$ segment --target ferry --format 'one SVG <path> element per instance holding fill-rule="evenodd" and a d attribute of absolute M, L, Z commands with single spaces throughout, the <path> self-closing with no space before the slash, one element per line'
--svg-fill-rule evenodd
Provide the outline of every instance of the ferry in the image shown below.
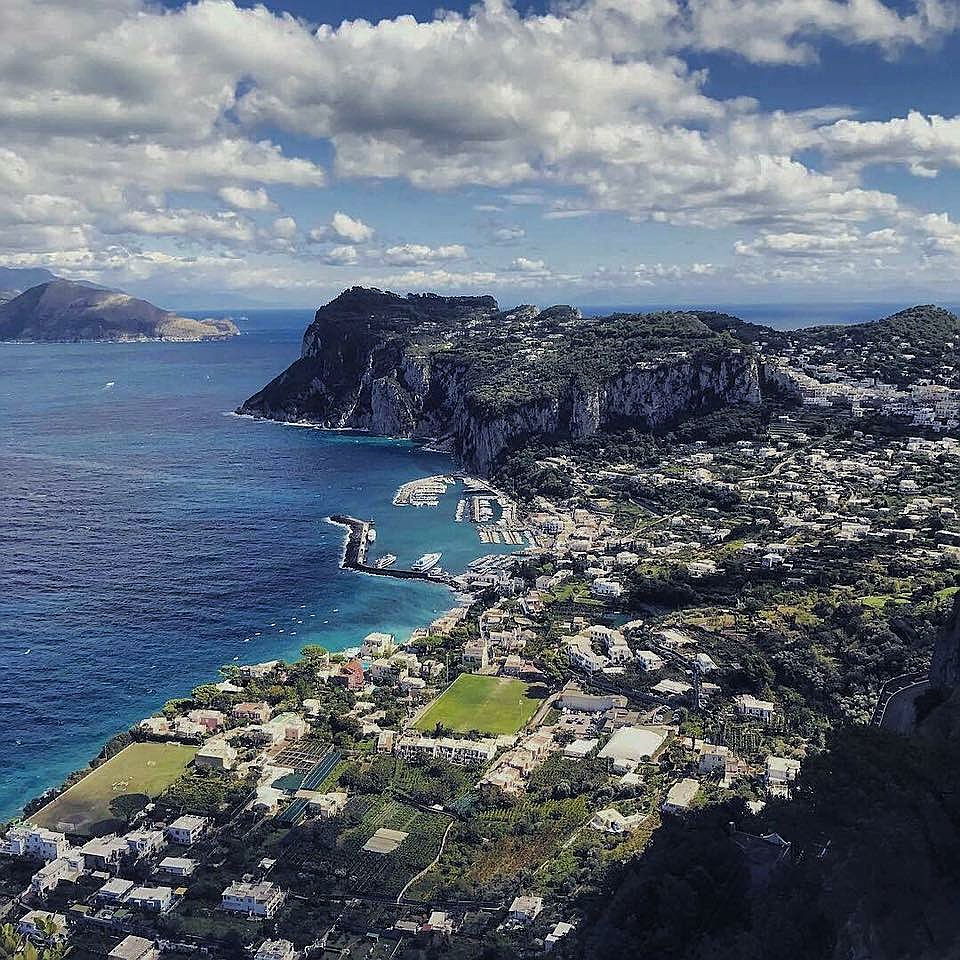
<path fill-rule="evenodd" d="M 379 569 L 383 569 L 392 565 L 396 562 L 397 558 L 395 555 L 388 553 L 379 558 L 374 565 Z"/>
<path fill-rule="evenodd" d="M 428 571 L 437 565 L 442 555 L 440 552 L 435 553 L 430 553 L 426 554 L 412 564 L 411 569 L 414 572 L 424 572 Z"/>

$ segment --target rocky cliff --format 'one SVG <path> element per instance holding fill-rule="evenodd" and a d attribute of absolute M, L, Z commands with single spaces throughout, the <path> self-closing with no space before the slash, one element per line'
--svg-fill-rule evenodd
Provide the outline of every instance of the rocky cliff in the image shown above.
<path fill-rule="evenodd" d="M 939 631 L 932 656 L 929 674 L 931 686 L 948 690 L 960 686 L 960 593 L 954 597 L 954 605 L 952 614 Z"/>
<path fill-rule="evenodd" d="M 40 341 L 119 340 L 163 339 L 189 341 L 233 336 L 239 332 L 231 320 L 221 318 L 198 320 L 182 317 L 124 293 L 61 279 L 55 279 L 34 286 L 0 305 L 0 340 Z"/>
<path fill-rule="evenodd" d="M 287 421 L 311 421 L 328 427 L 361 429 L 392 436 L 446 438 L 467 467 L 484 474 L 504 450 L 531 437 L 582 436 L 629 425 L 653 429 L 732 403 L 754 402 L 759 399 L 758 370 L 754 353 L 725 334 L 712 331 L 692 314 L 619 315 L 586 319 L 571 307 L 500 309 L 492 297 L 399 296 L 355 287 L 320 309 L 304 336 L 301 358 L 238 409 L 240 413 Z"/>

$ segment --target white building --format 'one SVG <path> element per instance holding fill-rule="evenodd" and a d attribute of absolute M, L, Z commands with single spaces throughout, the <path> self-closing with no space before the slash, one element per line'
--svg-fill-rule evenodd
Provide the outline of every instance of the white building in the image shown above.
<path fill-rule="evenodd" d="M 197 841 L 208 826 L 208 818 L 189 814 L 180 817 L 167 826 L 165 831 L 168 838 L 172 843 L 187 846 L 191 845 Z"/>
<path fill-rule="evenodd" d="M 161 850 L 167 841 L 162 830 L 140 830 L 126 834 L 124 838 L 129 851 L 138 857 L 150 855 Z"/>
<path fill-rule="evenodd" d="M 176 877 L 185 878 L 190 876 L 194 873 L 198 862 L 190 858 L 182 857 L 171 857 L 163 858 L 158 867 L 160 871 Z"/>
<path fill-rule="evenodd" d="M 293 960 L 295 953 L 295 949 L 293 943 L 287 940 L 281 939 L 276 940 L 267 940 L 262 943 L 255 953 L 254 960 Z"/>
<path fill-rule="evenodd" d="M 30 824 L 21 824 L 11 827 L 7 832 L 4 843 L 0 848 L 0 852 L 19 857 L 27 857 L 51 861 L 64 856 L 69 849 L 69 843 L 64 834 Z"/>
<path fill-rule="evenodd" d="M 661 806 L 661 811 L 665 813 L 677 814 L 687 810 L 699 791 L 699 781 L 689 778 L 685 778 L 672 785 L 664 802 Z"/>
<path fill-rule="evenodd" d="M 273 917 L 283 900 L 283 893 L 275 884 L 265 881 L 254 883 L 234 881 L 223 892 L 221 905 L 223 910 L 248 916 L 261 917 Z"/>
<path fill-rule="evenodd" d="M 591 585 L 590 591 L 593 596 L 602 599 L 618 599 L 623 593 L 623 587 L 617 582 L 611 579 L 599 578 Z"/>
<path fill-rule="evenodd" d="M 520 922 L 525 923 L 529 922 L 536 918 L 543 909 L 543 901 L 542 897 L 536 896 L 518 896 L 512 902 L 509 909 L 509 915 L 510 919 Z"/>
<path fill-rule="evenodd" d="M 622 773 L 634 770 L 640 763 L 654 755 L 666 738 L 658 729 L 625 726 L 616 731 L 608 742 L 598 754 L 599 758 L 608 760 L 616 772 Z"/>
<path fill-rule="evenodd" d="M 108 955 L 109 960 L 158 960 L 160 953 L 154 941 L 131 935 L 125 937 Z"/>
<path fill-rule="evenodd" d="M 759 719 L 766 723 L 770 722 L 774 717 L 775 707 L 773 702 L 761 700 L 749 694 L 741 694 L 734 698 L 735 705 L 741 716 Z"/>
<path fill-rule="evenodd" d="M 768 796 L 778 797 L 789 800 L 791 793 L 792 785 L 799 773 L 801 766 L 801 760 L 771 755 L 766 758 L 766 784 Z"/>
<path fill-rule="evenodd" d="M 544 938 L 544 948 L 545 952 L 549 952 L 556 946 L 557 942 L 567 935 L 574 929 L 574 925 L 561 921 L 556 924 L 548 935 Z"/>
<path fill-rule="evenodd" d="M 30 891 L 35 896 L 42 897 L 56 888 L 61 881 L 75 882 L 84 870 L 84 859 L 79 853 L 69 852 L 66 856 L 47 862 L 31 876 Z"/>
<path fill-rule="evenodd" d="M 173 900 L 173 889 L 166 886 L 151 887 L 141 886 L 133 889 L 129 894 L 127 902 L 142 909 L 152 912 L 162 913 L 169 909 Z"/>
<path fill-rule="evenodd" d="M 344 792 L 330 792 L 311 798 L 308 802 L 308 807 L 311 813 L 317 815 L 322 819 L 333 819 L 342 813 L 347 803 L 348 795 Z"/>
<path fill-rule="evenodd" d="M 652 651 L 648 650 L 638 650 L 635 655 L 636 662 L 639 668 L 646 672 L 653 672 L 662 668 L 664 664 L 664 660 L 659 655 Z"/>
<path fill-rule="evenodd" d="M 66 916 L 42 910 L 32 910 L 18 921 L 17 926 L 18 931 L 31 939 L 41 943 L 46 943 L 60 938 L 66 933 Z M 52 925 L 53 932 L 47 933 L 43 928 Z"/>
<path fill-rule="evenodd" d="M 195 755 L 194 762 L 197 767 L 226 771 L 234 769 L 239 752 L 232 745 L 223 738 L 218 737 L 208 741 Z"/>
<path fill-rule="evenodd" d="M 114 877 L 102 885 L 95 895 L 98 900 L 108 903 L 116 904 L 125 901 L 135 887 L 134 882 L 120 877 Z"/>

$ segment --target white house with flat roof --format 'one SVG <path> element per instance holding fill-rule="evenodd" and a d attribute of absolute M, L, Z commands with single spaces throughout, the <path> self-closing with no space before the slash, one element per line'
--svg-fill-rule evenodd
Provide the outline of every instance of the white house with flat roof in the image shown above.
<path fill-rule="evenodd" d="M 84 859 L 79 853 L 68 852 L 66 856 L 45 862 L 33 875 L 30 882 L 30 891 L 35 896 L 42 897 L 57 887 L 61 881 L 74 882 L 84 871 Z"/>
<path fill-rule="evenodd" d="M 681 813 L 687 810 L 699 791 L 700 786 L 697 780 L 690 778 L 685 778 L 672 785 L 661 808 L 661 812 L 674 814 Z"/>
<path fill-rule="evenodd" d="M 166 839 L 162 830 L 140 830 L 131 832 L 125 835 L 124 839 L 130 852 L 138 857 L 146 856 L 159 851 L 166 845 Z"/>
<path fill-rule="evenodd" d="M 253 917 L 273 917 L 283 900 L 283 893 L 275 884 L 265 881 L 255 883 L 235 881 L 222 892 L 221 908 L 227 911 Z"/>
<path fill-rule="evenodd" d="M 70 846 L 64 834 L 31 824 L 24 823 L 11 827 L 6 834 L 4 843 L 0 847 L 0 853 L 18 857 L 27 857 L 49 861 L 64 857 Z"/>
<path fill-rule="evenodd" d="M 157 868 L 162 872 L 175 877 L 184 878 L 191 876 L 195 872 L 197 865 L 197 861 L 186 857 L 176 857 L 170 856 L 162 859 Z"/>
<path fill-rule="evenodd" d="M 165 832 L 169 840 L 174 843 L 187 846 L 191 845 L 197 841 L 206 829 L 209 821 L 206 817 L 187 814 L 180 817 L 167 826 Z"/>
<path fill-rule="evenodd" d="M 143 885 L 135 888 L 128 895 L 127 902 L 132 905 L 151 912 L 162 913 L 169 909 L 173 901 L 173 892 L 172 888 L 165 886 L 148 887 Z"/>
<path fill-rule="evenodd" d="M 48 943 L 61 938 L 65 935 L 67 924 L 66 917 L 61 914 L 40 910 L 31 910 L 17 922 L 17 930 L 32 940 L 42 943 Z"/>
<path fill-rule="evenodd" d="M 574 925 L 564 921 L 557 922 L 552 930 L 544 939 L 544 948 L 545 952 L 550 952 L 562 938 L 566 936 L 574 929 Z"/>
<path fill-rule="evenodd" d="M 132 881 L 115 876 L 102 885 L 95 895 L 98 900 L 107 903 L 120 903 L 127 899 L 129 895 L 136 885 Z"/>
<path fill-rule="evenodd" d="M 292 942 L 284 939 L 278 939 L 276 940 L 267 940 L 262 943 L 255 953 L 254 960 L 293 960 L 296 951 Z"/>
<path fill-rule="evenodd" d="M 131 935 L 126 937 L 112 949 L 108 955 L 109 960 L 158 960 L 160 953 L 155 941 L 140 937 Z"/>
<path fill-rule="evenodd" d="M 650 758 L 660 748 L 666 737 L 659 729 L 653 728 L 626 726 L 616 731 L 605 746 L 600 750 L 598 757 L 609 761 L 616 772 L 622 773 L 635 769 L 642 761 Z"/>
<path fill-rule="evenodd" d="M 741 716 L 759 719 L 766 723 L 772 721 L 776 707 L 773 702 L 761 700 L 749 694 L 741 694 L 734 698 L 735 705 Z"/>
<path fill-rule="evenodd" d="M 520 922 L 526 923 L 531 921 L 537 917 L 543 908 L 543 897 L 524 895 L 522 896 L 517 896 L 510 905 L 509 912 L 510 919 Z"/>

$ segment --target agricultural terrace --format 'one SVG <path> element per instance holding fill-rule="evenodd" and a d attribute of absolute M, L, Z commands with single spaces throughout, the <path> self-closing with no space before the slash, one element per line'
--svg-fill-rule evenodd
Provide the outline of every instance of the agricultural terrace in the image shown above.
<path fill-rule="evenodd" d="M 153 799 L 182 775 L 197 751 L 197 747 L 170 743 L 132 743 L 109 760 L 94 769 L 81 780 L 30 817 L 31 821 L 48 828 L 76 834 L 89 834 L 102 832 L 118 819 L 125 819 L 120 812 L 126 804 L 146 804 L 144 797 Z"/>
<path fill-rule="evenodd" d="M 515 734 L 530 720 L 543 700 L 531 686 L 518 680 L 462 673 L 425 712 L 415 726 L 422 731 L 433 730 L 438 723 L 455 732 L 461 733 L 473 730 L 492 735 Z"/>

